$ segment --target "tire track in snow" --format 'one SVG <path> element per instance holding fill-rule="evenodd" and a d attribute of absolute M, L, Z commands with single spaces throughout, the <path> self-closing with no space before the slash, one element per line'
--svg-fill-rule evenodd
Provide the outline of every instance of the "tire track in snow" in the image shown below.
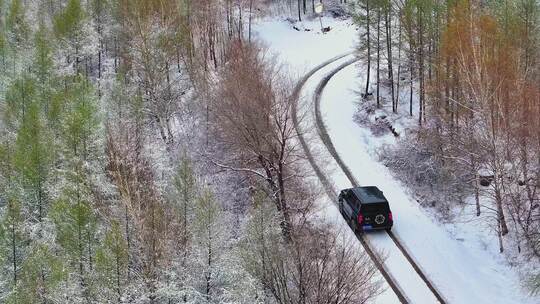
<path fill-rule="evenodd" d="M 314 68 L 300 79 L 294 88 L 292 98 L 293 98 L 292 109 L 293 123 L 298 136 L 299 141 L 305 153 L 309 163 L 313 168 L 315 173 L 322 184 L 327 194 L 330 198 L 337 197 L 334 186 L 328 179 L 316 162 L 313 156 L 302 131 L 298 117 L 298 104 L 301 90 L 310 77 L 320 70 L 336 61 L 352 54 L 352 52 L 339 55 L 322 63 Z"/>
<path fill-rule="evenodd" d="M 334 146 L 327 131 L 326 127 L 324 123 L 320 109 L 320 103 L 322 92 L 332 77 L 338 72 L 357 61 L 358 59 L 354 58 L 347 61 L 337 67 L 325 76 L 316 87 L 314 95 L 315 112 L 317 132 L 321 138 L 327 149 L 343 171 L 349 180 L 354 186 L 359 184 L 349 168 L 342 160 Z"/>
<path fill-rule="evenodd" d="M 294 89 L 292 97 L 294 101 L 292 106 L 293 122 L 301 145 L 309 162 L 313 168 L 318 178 L 322 184 L 329 198 L 333 200 L 338 196 L 334 186 L 326 176 L 315 160 L 305 138 L 298 119 L 298 113 L 297 108 L 301 90 L 309 78 L 320 70 L 336 61 L 352 54 L 353 53 L 347 53 L 333 58 L 317 66 L 300 79 Z M 382 262 L 379 256 L 372 248 L 367 239 L 363 236 L 355 233 L 355 235 L 361 243 L 375 265 L 396 295 L 401 303 L 408 304 L 410 302 L 404 294 L 401 288 Z M 319 84 L 316 90 L 316 95 L 320 100 L 320 94 L 325 85 L 336 72 L 357 61 L 355 58 L 347 61 L 323 79 L 324 85 Z M 335 159 L 340 161 L 342 166 L 346 167 L 339 157 Z M 354 177 L 347 168 L 350 177 L 354 180 Z M 323 121 L 317 118 L 317 125 Z M 318 130 L 325 130 L 327 129 L 317 127 Z M 333 151 L 337 154 L 334 147 Z M 328 140 L 330 138 L 326 133 Z"/>
<path fill-rule="evenodd" d="M 329 152 L 338 164 L 349 180 L 354 188 L 360 186 L 360 185 L 354 176 L 351 171 L 343 161 L 335 148 L 324 123 L 320 109 L 321 96 L 324 89 L 332 77 L 345 68 L 358 60 L 352 59 L 342 64 L 334 69 L 323 78 L 316 88 L 314 95 L 314 98 L 316 122 L 318 133 Z M 441 304 L 446 304 L 447 302 L 422 270 L 418 264 L 401 243 L 397 236 L 391 231 L 386 231 L 396 246 L 401 252 L 413 268 L 418 275 Z M 367 244 L 366 249 L 370 246 L 367 239 L 363 235 L 357 236 L 359 240 Z M 391 281 L 387 279 L 389 285 Z M 396 295 L 400 296 L 396 291 Z"/>

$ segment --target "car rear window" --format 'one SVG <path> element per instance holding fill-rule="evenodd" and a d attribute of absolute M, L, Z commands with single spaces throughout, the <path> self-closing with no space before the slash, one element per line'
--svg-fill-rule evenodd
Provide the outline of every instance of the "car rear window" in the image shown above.
<path fill-rule="evenodd" d="M 364 212 L 389 211 L 389 208 L 387 203 L 373 203 L 369 204 L 363 204 L 361 208 L 362 212 Z"/>

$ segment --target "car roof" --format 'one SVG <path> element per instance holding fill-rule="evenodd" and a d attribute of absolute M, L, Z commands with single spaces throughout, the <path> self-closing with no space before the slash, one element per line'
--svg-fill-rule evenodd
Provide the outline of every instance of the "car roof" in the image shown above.
<path fill-rule="evenodd" d="M 353 193 L 360 199 L 361 203 L 366 204 L 382 203 L 386 203 L 387 201 L 383 194 L 383 192 L 376 187 L 374 186 L 369 186 L 365 187 L 360 187 L 352 188 Z"/>

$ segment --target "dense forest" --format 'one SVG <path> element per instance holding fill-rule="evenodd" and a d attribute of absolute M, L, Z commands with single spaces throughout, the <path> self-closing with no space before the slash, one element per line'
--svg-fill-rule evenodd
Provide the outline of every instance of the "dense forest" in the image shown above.
<path fill-rule="evenodd" d="M 379 108 L 389 108 L 395 116 L 407 114 L 416 119 L 418 127 L 411 130 L 412 135 L 400 142 L 398 146 L 382 153 L 383 162 L 424 195 L 421 199 L 438 206 L 441 216 L 451 221 L 453 205 L 464 205 L 466 196 L 474 197 L 476 215 L 493 227 L 498 236 L 500 252 L 510 245 L 524 255 L 525 259 L 540 260 L 540 21 L 540 3 L 534 0 L 488 1 L 428 1 L 420 0 L 400 1 L 360 0 L 351 4 L 354 21 L 361 28 L 358 55 L 367 67 L 366 83 L 361 86 L 362 98 L 371 100 Z M 539 290 L 540 275 L 532 281 L 533 289 Z"/>

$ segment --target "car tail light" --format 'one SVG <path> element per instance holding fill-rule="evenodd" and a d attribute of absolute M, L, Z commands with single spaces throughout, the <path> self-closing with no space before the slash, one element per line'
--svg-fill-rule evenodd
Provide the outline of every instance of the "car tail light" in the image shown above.
<path fill-rule="evenodd" d="M 388 215 L 389 221 L 393 221 L 393 217 L 391 211 Z"/>
<path fill-rule="evenodd" d="M 363 215 L 361 214 L 359 214 L 358 217 L 358 224 L 361 225 L 363 223 L 364 219 Z"/>

